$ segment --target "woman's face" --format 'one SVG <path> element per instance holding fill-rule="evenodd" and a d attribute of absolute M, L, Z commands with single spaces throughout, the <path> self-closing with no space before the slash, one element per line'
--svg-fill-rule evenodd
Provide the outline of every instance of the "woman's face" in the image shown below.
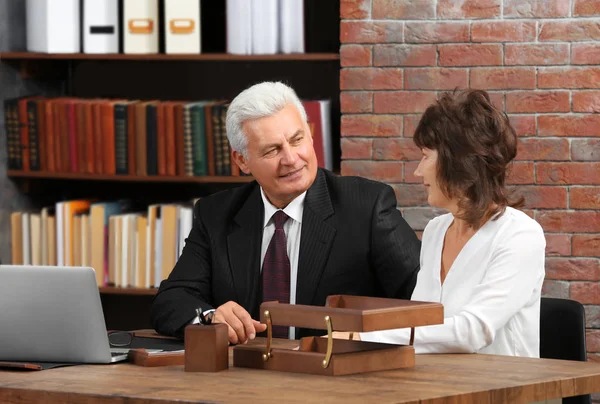
<path fill-rule="evenodd" d="M 423 156 L 418 165 L 414 173 L 415 176 L 423 178 L 423 182 L 428 192 L 428 202 L 430 206 L 448 209 L 451 202 L 444 194 L 438 182 L 437 175 L 437 166 L 438 152 L 435 150 L 424 148 L 422 150 Z"/>

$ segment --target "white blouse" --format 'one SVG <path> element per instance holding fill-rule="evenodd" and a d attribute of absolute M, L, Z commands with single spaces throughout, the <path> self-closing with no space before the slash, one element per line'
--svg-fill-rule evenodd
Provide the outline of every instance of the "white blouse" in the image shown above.
<path fill-rule="evenodd" d="M 415 353 L 481 353 L 531 357 L 539 357 L 539 333 L 541 289 L 545 273 L 545 237 L 540 225 L 524 213 L 512 208 L 506 208 L 505 213 L 496 220 L 489 220 L 471 237 L 456 258 L 442 285 L 440 281 L 441 258 L 445 234 L 454 219 L 452 214 L 446 214 L 433 219 L 423 232 L 420 260 L 421 267 L 411 299 L 417 301 L 440 302 L 444 307 L 444 324 L 415 328 Z M 410 329 L 396 329 L 360 334 L 362 340 L 407 345 L 409 341 Z"/>

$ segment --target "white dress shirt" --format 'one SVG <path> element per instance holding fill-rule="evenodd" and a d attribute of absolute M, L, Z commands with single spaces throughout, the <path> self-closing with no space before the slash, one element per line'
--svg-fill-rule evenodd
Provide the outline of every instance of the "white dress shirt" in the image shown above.
<path fill-rule="evenodd" d="M 421 267 L 411 299 L 415 301 L 442 302 L 444 308 L 444 324 L 415 328 L 414 346 L 416 353 L 480 353 L 532 357 L 539 357 L 539 334 L 541 290 L 545 272 L 545 238 L 541 226 L 524 213 L 512 208 L 507 208 L 505 214 L 496 220 L 489 220 L 471 237 L 455 259 L 443 284 L 440 281 L 441 260 L 445 234 L 454 219 L 451 213 L 434 218 L 427 226 L 422 236 Z M 397 329 L 360 334 L 362 340 L 408 345 L 411 329 Z"/>
<path fill-rule="evenodd" d="M 304 201 L 306 194 L 306 190 L 286 206 L 282 211 L 290 217 L 284 224 L 283 228 L 286 235 L 287 247 L 287 252 L 290 263 L 290 304 L 295 304 L 296 300 L 296 290 L 298 267 L 298 263 Z M 264 212 L 263 235 L 261 249 L 261 273 L 265 255 L 272 237 L 275 231 L 275 225 L 273 217 L 276 211 L 280 210 L 271 204 L 265 195 L 261 186 L 261 195 L 264 206 Z M 290 326 L 290 339 L 294 339 L 295 335 L 295 328 Z"/>

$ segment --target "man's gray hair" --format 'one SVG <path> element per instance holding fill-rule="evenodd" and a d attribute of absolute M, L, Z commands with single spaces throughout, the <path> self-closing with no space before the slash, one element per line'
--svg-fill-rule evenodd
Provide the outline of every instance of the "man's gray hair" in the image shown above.
<path fill-rule="evenodd" d="M 298 110 L 304 122 L 307 122 L 307 115 L 302 103 L 295 92 L 292 88 L 280 82 L 263 82 L 252 86 L 241 92 L 231 103 L 227 111 L 226 122 L 226 130 L 228 139 L 232 149 L 240 153 L 247 159 L 247 148 L 248 140 L 242 126 L 246 121 L 258 119 L 274 115 L 288 105 L 294 105 Z"/>

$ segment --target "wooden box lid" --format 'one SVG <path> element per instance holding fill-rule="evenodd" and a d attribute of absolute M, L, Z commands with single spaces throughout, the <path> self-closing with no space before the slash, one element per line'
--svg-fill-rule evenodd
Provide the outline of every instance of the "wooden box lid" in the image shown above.
<path fill-rule="evenodd" d="M 273 325 L 291 326 L 316 329 L 328 329 L 324 317 L 329 316 L 333 330 L 337 331 L 358 332 L 366 332 L 400 328 L 405 328 L 438 324 L 442 324 L 444 317 L 442 304 L 433 302 L 422 302 L 406 300 L 345 295 L 332 295 L 327 298 L 326 306 L 293 305 L 274 302 L 266 302 L 261 304 L 261 322 L 266 324 L 266 314 L 267 310 Z"/>

